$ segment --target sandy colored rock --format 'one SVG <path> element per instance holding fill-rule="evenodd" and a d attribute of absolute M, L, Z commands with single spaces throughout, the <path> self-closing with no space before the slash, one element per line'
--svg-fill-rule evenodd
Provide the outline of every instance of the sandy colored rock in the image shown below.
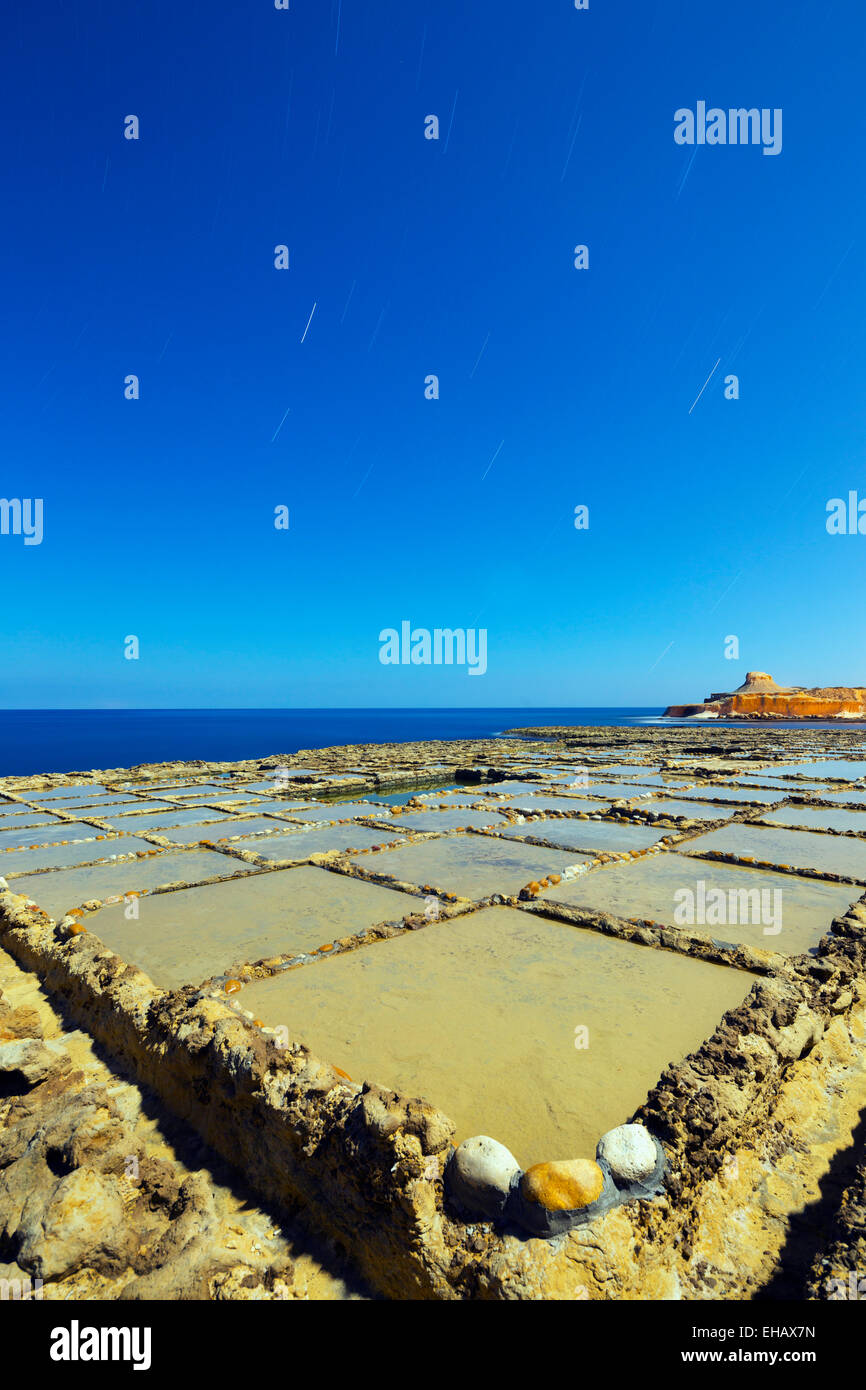
<path fill-rule="evenodd" d="M 118 1263 L 123 1263 L 121 1252 L 129 1242 L 131 1231 L 123 1226 L 124 1209 L 118 1181 L 89 1169 L 79 1168 L 59 1181 L 47 1204 L 43 1206 L 38 1196 L 26 1205 L 23 1213 L 20 1233 L 23 1237 L 17 1258 L 20 1265 L 43 1279 L 59 1278 L 73 1271 L 87 1259 L 91 1262 L 116 1252 Z"/>
<path fill-rule="evenodd" d="M 5 1073 L 9 1076 L 19 1075 L 28 1086 L 35 1086 L 44 1080 L 53 1072 L 64 1065 L 64 1059 L 38 1039 L 32 1038 L 18 1038 L 11 1041 L 0 1043 L 0 1073 Z"/>
<path fill-rule="evenodd" d="M 809 689 L 780 686 L 767 672 L 749 671 L 743 683 L 732 692 L 713 693 L 700 703 L 668 706 L 664 714 L 670 717 L 720 717 L 739 716 L 763 718 L 805 719 L 866 718 L 866 688 L 853 686 L 814 687 Z"/>

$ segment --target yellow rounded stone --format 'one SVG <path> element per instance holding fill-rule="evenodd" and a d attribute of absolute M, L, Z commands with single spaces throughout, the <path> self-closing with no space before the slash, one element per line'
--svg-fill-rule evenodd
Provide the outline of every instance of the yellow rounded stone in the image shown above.
<path fill-rule="evenodd" d="M 549 1211 L 568 1211 L 580 1209 L 597 1200 L 601 1194 L 604 1183 L 604 1175 L 598 1164 L 591 1159 L 568 1160 L 536 1164 L 525 1171 L 521 1180 L 521 1194 L 528 1201 L 533 1202 Z"/>

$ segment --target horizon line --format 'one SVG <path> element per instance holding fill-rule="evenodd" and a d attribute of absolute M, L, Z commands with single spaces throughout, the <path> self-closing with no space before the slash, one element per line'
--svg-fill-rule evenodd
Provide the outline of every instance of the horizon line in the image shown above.
<path fill-rule="evenodd" d="M 487 706 L 232 706 L 87 706 L 55 706 L 0 707 L 0 713 L 71 713 L 86 712 L 106 714 L 115 713 L 145 713 L 156 712 L 179 713 L 256 712 L 311 713 L 332 712 L 378 712 L 382 713 L 439 712 L 472 712 L 522 710 L 548 711 L 567 710 L 652 710 L 662 707 L 605 705 L 562 705 L 544 706 L 522 705 Z"/>

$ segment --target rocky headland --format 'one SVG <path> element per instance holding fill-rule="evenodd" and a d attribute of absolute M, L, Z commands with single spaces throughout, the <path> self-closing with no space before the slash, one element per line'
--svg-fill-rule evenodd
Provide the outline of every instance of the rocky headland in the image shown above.
<path fill-rule="evenodd" d="M 742 685 L 732 692 L 713 693 L 699 703 L 670 705 L 665 711 L 665 717 L 723 718 L 803 720 L 866 720 L 866 687 L 844 686 L 807 688 L 779 686 L 769 673 L 751 670 Z"/>

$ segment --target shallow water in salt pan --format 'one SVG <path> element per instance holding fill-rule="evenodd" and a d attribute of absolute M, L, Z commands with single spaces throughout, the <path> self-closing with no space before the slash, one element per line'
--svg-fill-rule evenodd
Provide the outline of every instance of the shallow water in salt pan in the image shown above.
<path fill-rule="evenodd" d="M 382 852 L 364 860 L 364 867 L 418 886 L 431 885 L 439 890 L 478 900 L 494 893 L 514 895 L 530 882 L 572 864 L 586 862 L 587 856 L 511 842 L 489 836 L 463 834 L 413 844 Z"/>
<path fill-rule="evenodd" d="M 452 782 L 437 788 L 429 783 L 393 793 L 375 791 L 357 798 L 360 802 L 371 801 L 391 806 L 404 806 L 414 797 L 425 797 L 436 801 L 436 799 L 462 801 L 470 801 L 479 799 L 480 794 L 473 794 L 473 788 L 456 787 Z"/>
<path fill-rule="evenodd" d="M 367 849 L 375 845 L 383 845 L 403 837 L 405 833 L 397 827 L 387 830 L 375 830 L 349 821 L 344 825 L 327 826 L 320 829 L 300 830 L 277 836 L 268 836 L 245 845 L 238 841 L 237 847 L 248 849 L 268 860 L 276 862 L 281 860 L 304 859 L 311 855 L 331 852 Z"/>
<path fill-rule="evenodd" d="M 278 834 L 287 830 L 287 823 L 271 817 L 256 817 L 245 820 L 237 818 L 222 819 L 205 824 L 195 824 L 183 826 L 166 827 L 156 833 L 176 844 L 188 844 L 203 840 L 216 842 L 225 837 L 254 837 L 264 833 Z"/>
<path fill-rule="evenodd" d="M 543 779 L 538 781 L 508 781 L 501 783 L 492 783 L 477 787 L 468 787 L 463 790 L 463 799 L 466 804 L 476 800 L 485 800 L 489 798 L 497 798 L 504 795 L 530 795 L 545 787 Z M 432 799 L 436 800 L 435 794 Z"/>
<path fill-rule="evenodd" d="M 202 823 L 226 818 L 226 814 L 217 810 L 199 807 L 188 807 L 181 809 L 164 809 L 159 812 L 109 817 L 105 820 L 113 829 L 130 833 L 153 831 L 161 833 L 161 828 L 192 823 Z"/>
<path fill-rule="evenodd" d="M 0 861 L 0 871 L 4 876 L 33 873 L 36 869 L 54 869 L 109 860 L 114 856 L 150 851 L 154 847 L 145 841 L 134 837 L 121 837 L 115 840 L 101 839 L 97 840 L 77 841 L 67 845 L 43 846 L 36 849 L 11 852 Z"/>
<path fill-rule="evenodd" d="M 113 950 L 145 971 L 165 989 L 200 983 L 214 975 L 232 972 L 236 966 L 268 957 L 310 951 L 382 921 L 398 920 L 423 908 L 423 903 L 416 897 L 315 868 L 302 866 L 209 886 L 179 890 L 140 899 L 138 921 L 127 921 L 122 904 L 106 907 L 87 919 L 88 928 Z M 245 1008 L 248 988 L 233 998 Z"/>
<path fill-rule="evenodd" d="M 0 817 L 0 832 L 7 830 L 19 830 L 46 824 L 56 825 L 60 822 L 49 812 L 27 810 L 23 813 L 17 811 L 9 814 L 3 813 Z"/>
<path fill-rule="evenodd" d="M 523 1166 L 545 1160 L 592 1156 L 602 1132 L 627 1120 L 667 1063 L 697 1048 L 726 1010 L 742 1002 L 754 978 L 745 973 L 626 943 L 503 907 L 494 907 L 379 943 L 244 988 L 240 1001 L 271 1026 L 283 1025 L 318 1056 L 343 1068 L 358 1082 L 371 1081 L 432 1102 L 457 1123 L 457 1142 L 475 1133 L 489 1134 L 510 1147 Z M 588 1029 L 588 1048 L 574 1046 L 577 1026 Z"/>
<path fill-rule="evenodd" d="M 134 816 L 138 824 L 138 828 L 144 828 L 144 820 L 155 820 L 160 816 L 181 816 L 185 814 L 184 809 L 163 801 L 143 801 L 115 807 L 108 807 L 100 811 L 94 810 L 91 814 L 108 824 L 119 829 L 131 828 Z"/>
<path fill-rule="evenodd" d="M 773 792 L 747 785 L 735 788 L 719 786 L 705 786 L 701 787 L 694 785 L 682 794 L 685 801 L 694 798 L 722 802 L 748 803 L 752 802 L 772 804 L 783 799 L 784 791 Z M 731 812 L 737 810 L 736 805 Z"/>
<path fill-rule="evenodd" d="M 231 857 L 206 850 L 182 852 L 167 850 L 151 857 L 86 868 L 71 868 L 15 880 L 16 892 L 26 893 L 52 917 L 58 918 L 71 909 L 81 906 L 85 901 L 150 889 L 176 882 L 195 882 L 217 876 L 227 876 L 239 870 L 251 873 L 250 867 Z"/>
<path fill-rule="evenodd" d="M 866 881 L 866 842 L 850 837 L 839 837 L 789 829 L 776 829 L 746 825 L 733 825 L 724 827 L 690 841 L 684 848 L 688 853 L 721 852 L 753 857 L 763 862 L 834 873 Z"/>
<path fill-rule="evenodd" d="M 524 796 L 507 797 L 502 804 L 519 811 L 535 812 L 552 810 L 570 814 L 585 812 L 591 813 L 611 805 L 611 799 L 584 796 L 549 795 L 542 793 Z"/>
<path fill-rule="evenodd" d="M 415 812 L 409 811 L 405 814 L 394 818 L 392 824 L 417 832 L 434 832 L 441 833 L 462 827 L 484 828 L 505 826 L 507 822 L 496 810 L 484 811 L 468 809 L 453 808 L 443 811 Z"/>
<path fill-rule="evenodd" d="M 866 790 L 849 789 L 842 791 L 820 791 L 821 799 L 831 802 L 836 802 L 849 803 L 859 805 L 866 805 Z"/>
<path fill-rule="evenodd" d="M 0 829 L 0 855 L 7 850 L 72 840 L 96 839 L 102 833 L 97 827 L 81 822 L 64 822 L 55 819 L 51 822 L 21 829 Z"/>
<path fill-rule="evenodd" d="M 713 805 L 705 802 L 681 800 L 660 800 L 646 803 L 646 809 L 657 815 L 665 815 L 675 817 L 686 817 L 698 820 L 716 820 L 725 819 L 736 812 L 737 806 Z"/>
<path fill-rule="evenodd" d="M 317 821 L 330 822 L 362 817 L 373 818 L 383 818 L 390 821 L 391 816 L 390 809 L 370 801 L 352 801 L 340 803 L 318 803 L 292 811 L 291 818 L 303 822 Z"/>
<path fill-rule="evenodd" d="M 866 776 L 866 760 L 827 759 L 795 764 L 776 764 L 772 769 L 774 773 L 782 773 L 786 775 L 821 779 L 826 778 L 840 778 L 851 781 Z"/>
<path fill-rule="evenodd" d="M 587 820 L 566 820 L 557 818 L 550 820 L 536 820 L 504 829 L 501 834 L 510 838 L 524 838 L 528 836 L 549 841 L 562 847 L 590 852 L 640 850 L 645 849 L 658 842 L 666 832 L 660 828 L 656 829 L 610 822 L 598 822 Z"/>
<path fill-rule="evenodd" d="M 579 791 L 584 795 L 609 798 L 613 800 L 628 799 L 645 796 L 650 792 L 648 788 L 638 784 L 619 782 L 593 782 L 582 788 L 576 788 L 575 791 Z"/>
<path fill-rule="evenodd" d="M 860 897 L 860 888 L 733 865 L 694 859 L 673 852 L 597 869 L 576 880 L 544 890 L 544 898 L 607 913 L 630 920 L 645 920 L 681 927 L 727 943 L 747 943 L 764 950 L 793 954 L 813 949 L 834 918 Z M 676 894 L 687 889 L 698 899 L 697 883 L 703 882 L 708 893 L 712 889 L 730 892 L 769 890 L 768 904 L 772 914 L 773 890 L 781 891 L 782 930 L 765 932 L 764 926 L 773 927 L 774 922 L 703 924 L 676 921 L 675 913 L 684 900 Z"/>
<path fill-rule="evenodd" d="M 99 784 L 75 784 L 41 790 L 22 791 L 20 794 L 29 800 L 44 801 L 59 801 L 64 799 L 80 797 L 84 793 L 98 795 L 109 794 L 108 789 Z"/>
<path fill-rule="evenodd" d="M 849 810 L 844 808 L 812 807 L 801 805 L 792 805 L 767 812 L 764 819 L 783 825 L 798 825 L 847 831 L 854 831 L 860 834 L 866 834 L 866 812 Z"/>

